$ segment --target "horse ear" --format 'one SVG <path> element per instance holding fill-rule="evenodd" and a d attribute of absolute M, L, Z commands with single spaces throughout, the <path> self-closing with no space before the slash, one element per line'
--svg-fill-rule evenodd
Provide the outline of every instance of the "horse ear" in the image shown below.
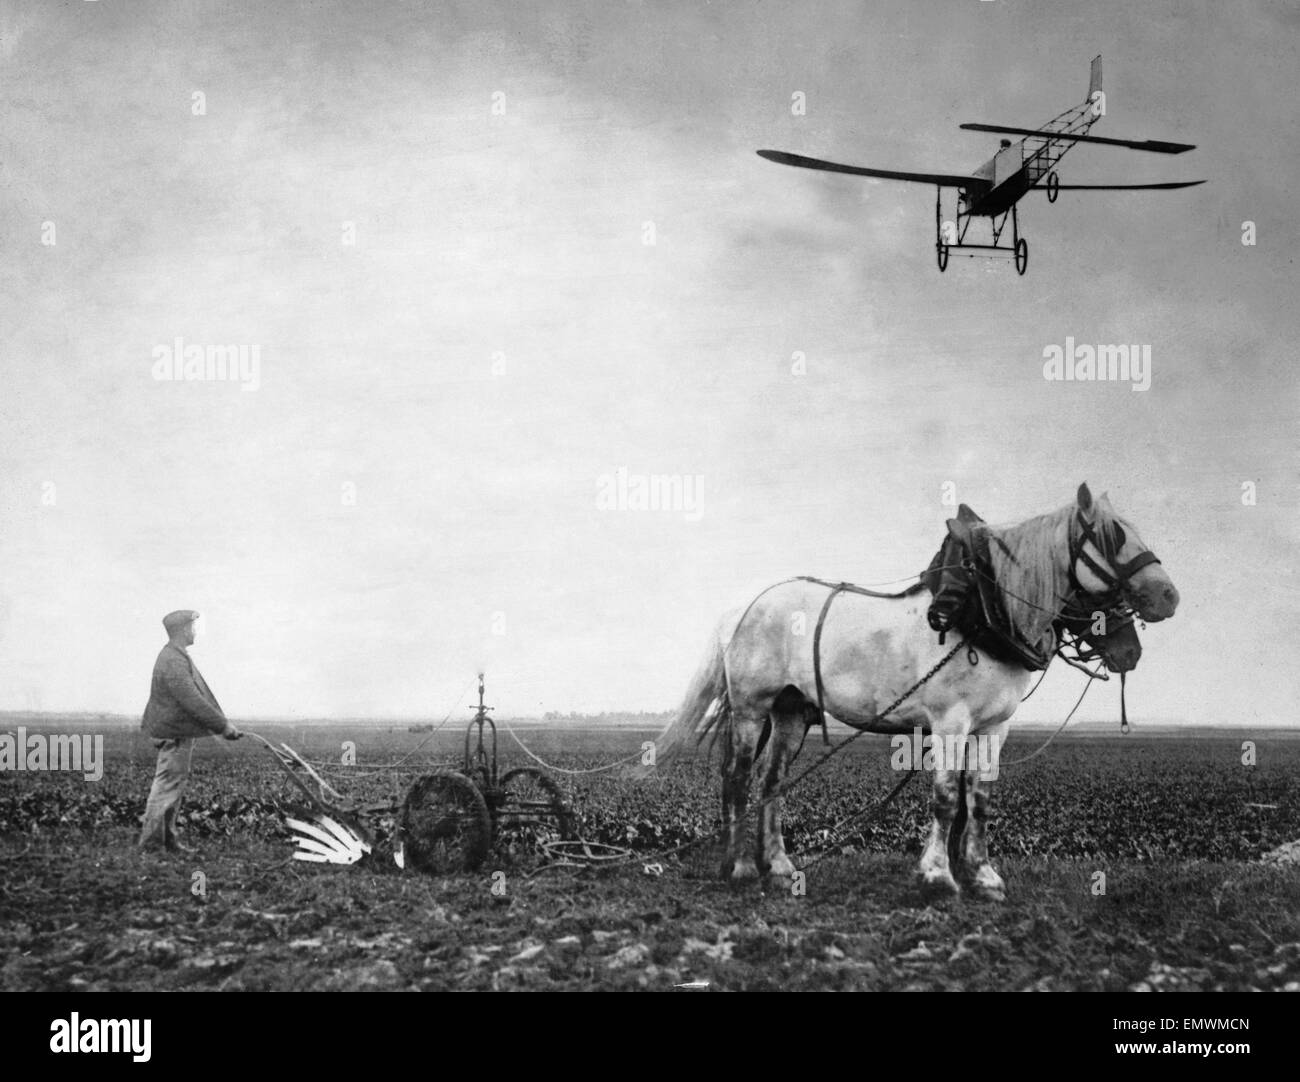
<path fill-rule="evenodd" d="M 1093 498 L 1086 481 L 1079 486 L 1077 493 L 1077 505 L 1080 510 L 1084 512 L 1091 511 L 1093 504 Z"/>
<path fill-rule="evenodd" d="M 1094 517 L 1099 516 L 1106 520 L 1113 520 L 1118 517 L 1112 504 L 1109 499 L 1108 492 L 1103 492 L 1095 498 L 1094 507 Z"/>

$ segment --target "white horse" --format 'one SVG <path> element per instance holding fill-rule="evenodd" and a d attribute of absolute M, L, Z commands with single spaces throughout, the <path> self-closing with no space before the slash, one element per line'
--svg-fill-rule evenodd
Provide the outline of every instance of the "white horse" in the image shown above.
<path fill-rule="evenodd" d="M 840 722 L 873 733 L 910 733 L 918 727 L 949 748 L 966 748 L 969 736 L 1003 743 L 1009 721 L 1028 690 L 1032 670 L 962 643 L 956 631 L 944 646 L 926 621 L 930 590 L 918 587 L 895 597 L 842 592 L 827 606 L 831 585 L 797 579 L 768 589 L 743 612 L 725 617 L 672 725 L 660 737 L 657 758 L 661 764 L 690 739 L 697 743 L 710 731 L 723 738 L 723 823 L 727 836 L 722 875 L 738 880 L 757 877 L 761 869 L 778 878 L 795 872 L 785 849 L 781 828 L 781 786 L 811 724 L 820 720 L 818 704 Z M 1126 603 L 1150 623 L 1173 616 L 1179 600 L 1177 589 L 1130 523 L 1117 517 L 1104 493 L 1096 501 L 1084 483 L 1073 504 L 1013 526 L 988 528 L 994 577 L 1014 629 L 1023 643 L 1037 644 L 1049 659 L 1055 646 L 1054 624 L 1066 616 Z M 964 760 L 936 762 L 933 781 L 933 824 L 918 868 L 926 888 L 947 894 L 959 891 L 949 860 L 950 835 L 963 789 L 968 819 L 960 855 L 965 882 L 979 896 L 1001 901 L 1005 884 L 988 859 L 985 823 L 995 770 L 963 772 Z M 755 851 L 747 847 L 747 806 L 750 771 L 764 743 L 768 747 Z M 927 679 L 922 679 L 951 652 L 952 656 Z M 811 625 L 819 612 L 822 618 L 818 636 Z"/>

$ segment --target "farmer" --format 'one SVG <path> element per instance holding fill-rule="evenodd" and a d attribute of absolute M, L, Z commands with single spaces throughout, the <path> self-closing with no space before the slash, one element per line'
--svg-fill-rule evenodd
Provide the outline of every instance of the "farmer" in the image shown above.
<path fill-rule="evenodd" d="M 173 825 L 190 771 L 194 738 L 217 734 L 233 741 L 243 734 L 228 720 L 185 649 L 195 641 L 195 623 L 200 613 L 190 610 L 175 610 L 162 619 L 170 640 L 158 655 L 153 671 L 150 697 L 143 715 L 143 728 L 152 738 L 158 753 L 156 772 L 148 800 L 139 844 L 141 848 L 187 853 L 195 850 L 178 842 Z"/>

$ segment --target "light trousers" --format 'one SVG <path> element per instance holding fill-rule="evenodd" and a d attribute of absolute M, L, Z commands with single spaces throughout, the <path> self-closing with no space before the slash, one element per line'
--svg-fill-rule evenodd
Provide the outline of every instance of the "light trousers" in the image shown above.
<path fill-rule="evenodd" d="M 176 739 L 156 739 L 152 742 L 158 750 L 156 771 L 145 811 L 143 826 L 139 841 L 140 847 L 157 847 L 170 848 L 175 842 L 174 822 L 190 774 L 194 742 L 192 738 Z"/>

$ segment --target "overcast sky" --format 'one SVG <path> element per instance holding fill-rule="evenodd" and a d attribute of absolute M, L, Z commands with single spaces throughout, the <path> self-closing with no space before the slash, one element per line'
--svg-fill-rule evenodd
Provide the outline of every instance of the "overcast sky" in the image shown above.
<path fill-rule="evenodd" d="M 1298 695 L 1296 271 L 1300 12 L 1288 3 L 970 0 L 794 5 L 781 3 L 30 3 L 0 3 L 0 363 L 0 708 L 141 711 L 166 611 L 196 607 L 207 623 L 193 654 L 230 716 L 445 715 L 483 664 L 492 697 L 508 713 L 675 707 L 719 615 L 790 574 L 882 584 L 921 571 L 943 535 L 945 482 L 991 522 L 1014 522 L 1065 504 L 1085 479 L 1140 529 L 1183 594 L 1178 616 L 1143 633 L 1146 655 L 1129 684 L 1132 715 L 1204 723 L 1293 722 Z M 1107 112 L 1093 134 L 1198 143 L 1179 158 L 1080 147 L 1061 166 L 1065 183 L 1208 179 L 1187 192 L 1036 194 L 1022 205 L 1030 273 L 981 259 L 934 267 L 934 189 L 783 168 L 753 154 L 764 146 L 886 168 L 968 173 L 996 150 L 997 136 L 958 130 L 963 121 L 1034 126 L 1083 99 L 1094 54 L 1104 54 Z M 1152 386 L 1044 381 L 1043 350 L 1066 340 L 1151 346 Z M 157 347 L 191 343 L 258 347 L 258 384 L 155 380 Z M 699 514 L 602 506 L 602 483 L 620 470 L 701 480 Z M 1078 693 L 1078 674 L 1056 667 L 1023 716 L 1056 719 Z M 1092 697 L 1084 716 L 1112 717 L 1115 691 Z"/>

